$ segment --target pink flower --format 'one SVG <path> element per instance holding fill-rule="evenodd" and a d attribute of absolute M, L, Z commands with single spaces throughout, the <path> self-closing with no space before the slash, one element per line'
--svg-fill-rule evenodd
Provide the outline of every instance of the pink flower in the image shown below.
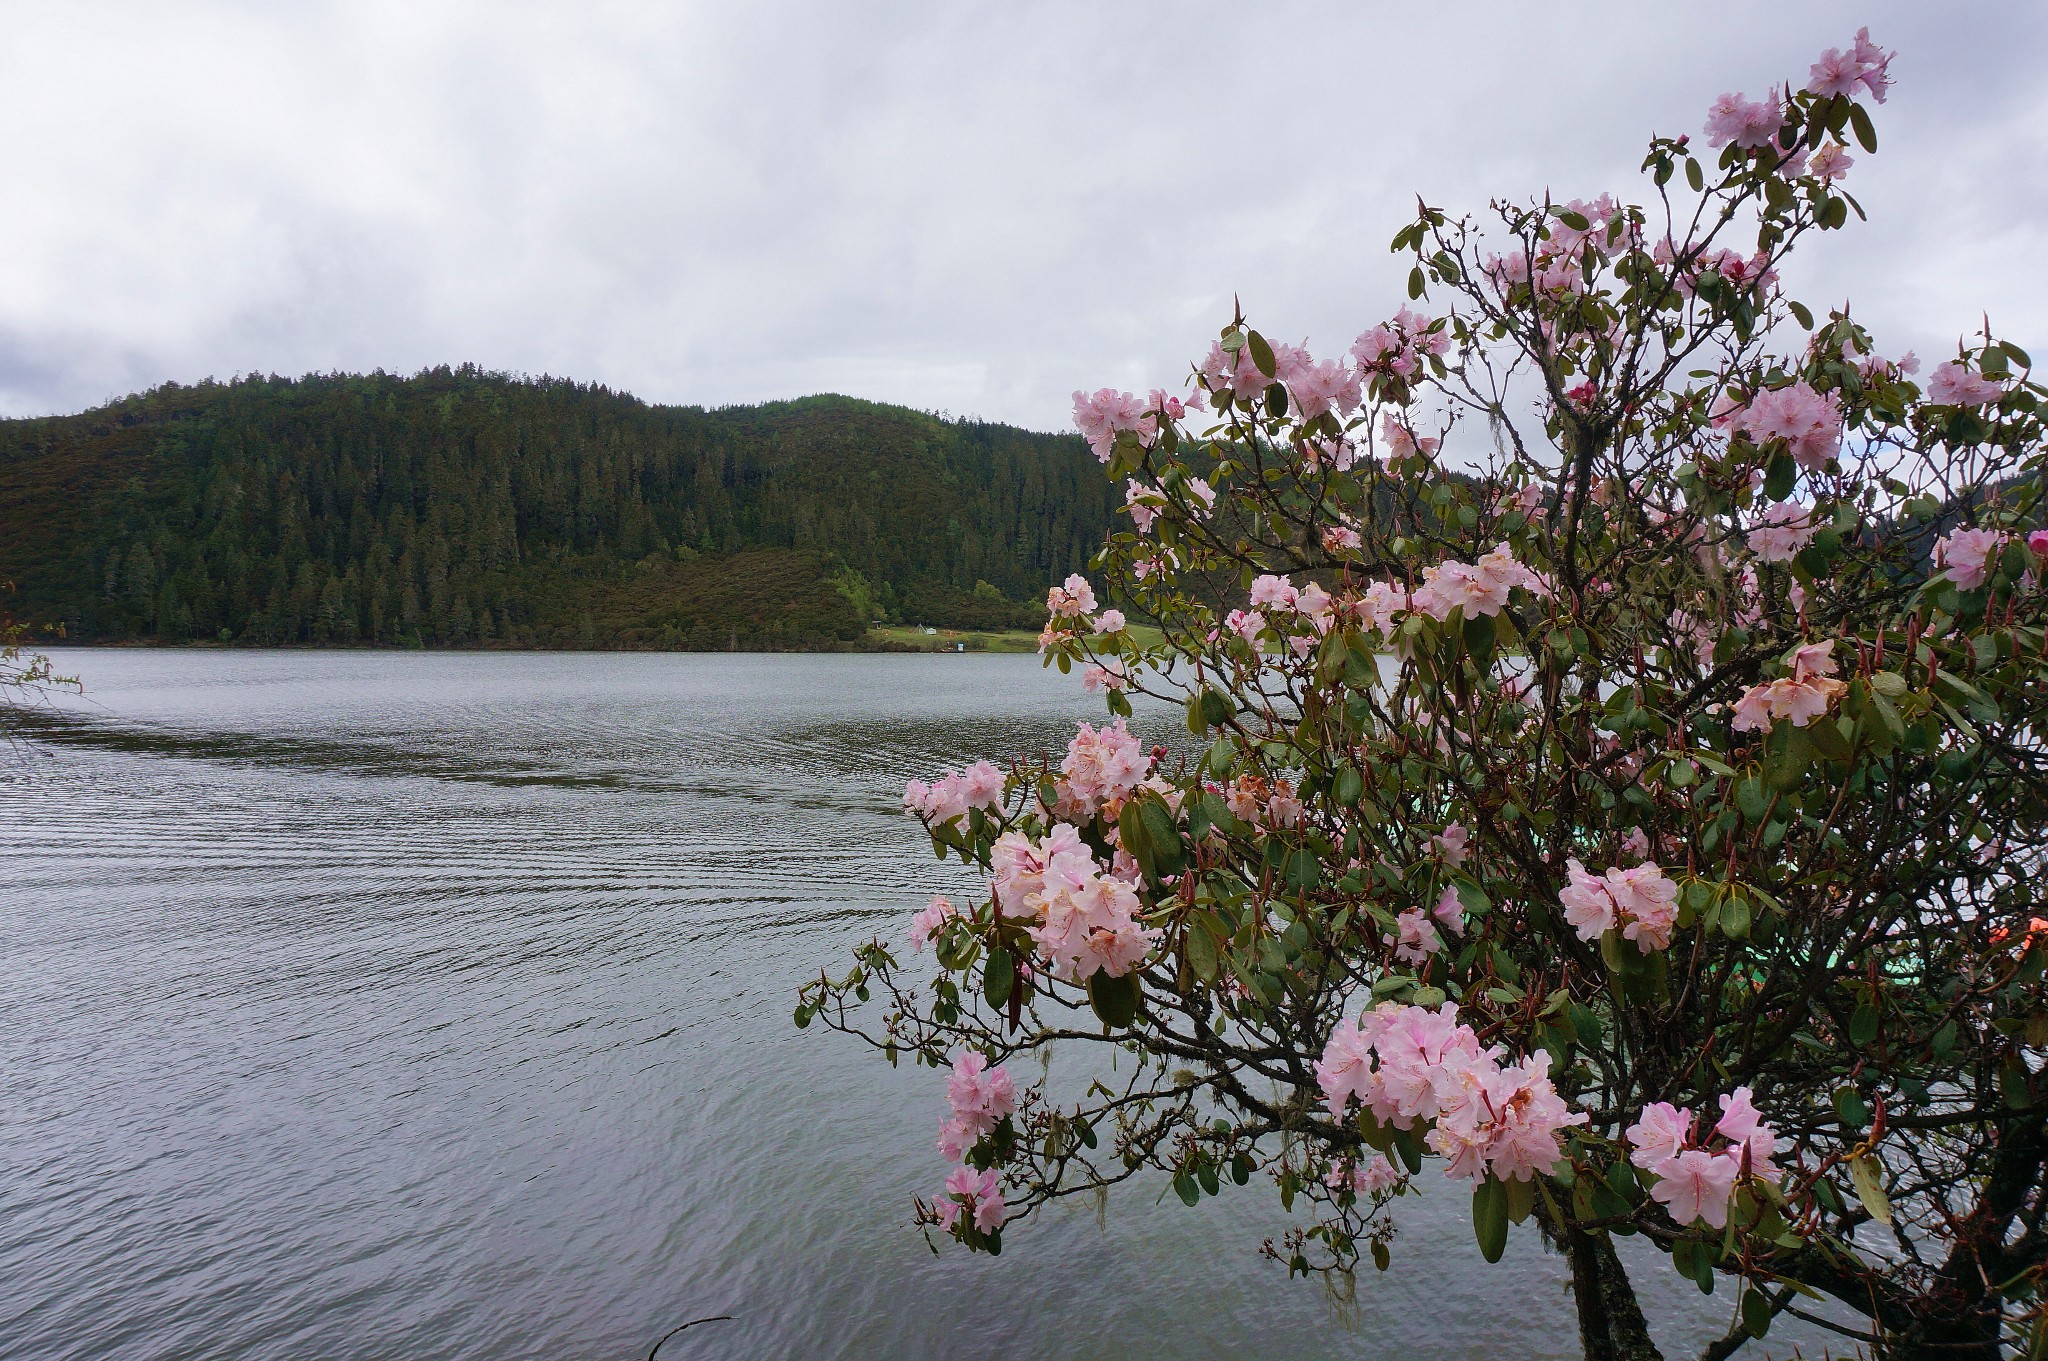
<path fill-rule="evenodd" d="M 2026 544 L 2029 552 L 2037 559 L 2048 559 L 2048 530 L 2033 530 L 2026 536 Z"/>
<path fill-rule="evenodd" d="M 1139 533 L 1148 533 L 1164 502 L 1158 490 L 1136 480 L 1127 480 L 1126 487 L 1127 497 L 1124 508 L 1132 517 L 1134 526 Z"/>
<path fill-rule="evenodd" d="M 1545 490 L 1541 483 L 1532 482 L 1523 486 L 1513 495 L 1511 503 L 1525 515 L 1533 516 L 1544 504 Z"/>
<path fill-rule="evenodd" d="M 947 1097 L 954 1121 L 981 1136 L 993 1131 L 998 1121 L 1015 1113 L 1017 1100 L 1014 1082 L 1003 1065 L 989 1066 L 986 1056 L 967 1049 L 955 1057 L 947 1083 Z"/>
<path fill-rule="evenodd" d="M 1226 616 L 1225 627 L 1235 633 L 1247 643 L 1256 649 L 1258 645 L 1259 636 L 1266 626 L 1266 619 L 1261 613 L 1254 611 L 1233 610 Z"/>
<path fill-rule="evenodd" d="M 1863 65 L 1851 54 L 1830 47 L 1810 66 L 1810 77 L 1806 89 L 1810 92 L 1824 97 L 1843 96 L 1854 97 L 1863 75 Z"/>
<path fill-rule="evenodd" d="M 1739 94 L 1723 94 L 1710 108 L 1706 130 L 1709 146 L 1719 148 L 1730 143 L 1743 147 L 1757 148 L 1770 146 L 1784 120 L 1781 106 L 1774 100 L 1747 103 Z"/>
<path fill-rule="evenodd" d="M 1677 912 L 1677 887 L 1654 862 L 1646 862 L 1626 870 L 1609 869 L 1604 876 L 1606 887 L 1623 922 L 1622 935 L 1646 951 L 1668 949 Z"/>
<path fill-rule="evenodd" d="M 1107 691 L 1120 692 L 1128 688 L 1129 680 L 1120 663 L 1112 661 L 1102 664 L 1092 664 L 1084 668 L 1081 679 L 1084 691 L 1092 694 Z"/>
<path fill-rule="evenodd" d="M 1455 886 L 1447 885 L 1440 894 L 1432 910 L 1433 915 L 1440 924 L 1453 935 L 1461 937 L 1464 933 L 1464 906 Z"/>
<path fill-rule="evenodd" d="M 946 922 L 960 915 L 953 903 L 946 896 L 934 895 L 927 906 L 914 915 L 909 935 L 914 950 L 921 951 L 925 944 L 936 935 Z"/>
<path fill-rule="evenodd" d="M 1514 560 L 1507 545 L 1503 543 L 1470 566 L 1453 560 L 1424 570 L 1424 584 L 1412 594 L 1412 606 L 1441 621 L 1460 608 L 1466 618 L 1497 615 L 1506 604 L 1510 590 L 1517 586 L 1540 595 L 1549 593 L 1547 585 L 1539 575 Z"/>
<path fill-rule="evenodd" d="M 1567 858 L 1568 884 L 1559 894 L 1566 920 L 1583 940 L 1592 941 L 1616 925 L 1617 917 L 1615 904 L 1607 892 L 1604 881 L 1588 872 L 1576 858 Z"/>
<path fill-rule="evenodd" d="M 1079 574 L 1069 575 L 1063 585 L 1050 588 L 1048 593 L 1047 608 L 1054 617 L 1085 618 L 1094 612 L 1097 603 L 1091 585 Z"/>
<path fill-rule="evenodd" d="M 1416 435 L 1411 428 L 1390 411 L 1381 416 L 1380 436 L 1386 446 L 1388 458 L 1405 458 L 1417 455 L 1428 456 L 1433 454 L 1441 442 L 1434 437 Z"/>
<path fill-rule="evenodd" d="M 1321 538 L 1325 551 L 1333 555 L 1355 551 L 1361 547 L 1362 540 L 1357 530 L 1344 526 L 1330 526 L 1322 531 Z"/>
<path fill-rule="evenodd" d="M 1567 858 L 1568 883 L 1559 893 L 1566 920 L 1584 941 L 1595 941 L 1606 931 L 1620 926 L 1623 938 L 1634 942 L 1643 954 L 1668 948 L 1676 916 L 1677 887 L 1653 861 L 1627 869 L 1611 868 L 1596 878 L 1576 858 Z"/>
<path fill-rule="evenodd" d="M 1150 759 L 1135 736 L 1130 734 L 1123 719 L 1098 730 L 1083 722 L 1069 745 L 1057 785 L 1062 806 L 1086 818 L 1134 791 L 1150 771 Z"/>
<path fill-rule="evenodd" d="M 1985 583 L 1990 562 L 2003 546 L 2006 536 L 1999 531 L 1987 529 L 1959 529 L 1937 541 L 1932 555 L 1937 567 L 1945 567 L 1947 576 L 1961 589 L 1975 589 Z"/>
<path fill-rule="evenodd" d="M 1428 916 L 1420 907 L 1406 909 L 1396 917 L 1398 936 L 1387 936 L 1387 941 L 1395 944 L 1395 956 L 1398 961 L 1406 963 L 1420 963 L 1442 949 L 1442 940 Z"/>
<path fill-rule="evenodd" d="M 1979 406 L 1998 401 L 2004 396 L 2004 390 L 2001 384 L 1968 369 L 1958 361 L 1950 361 L 1937 366 L 1928 383 L 1926 395 L 1929 402 L 1940 405 Z"/>
<path fill-rule="evenodd" d="M 1842 144 L 1830 142 L 1815 151 L 1807 163 L 1807 174 L 1822 181 L 1831 182 L 1843 179 L 1855 162 Z"/>
<path fill-rule="evenodd" d="M 1127 626 L 1125 616 L 1117 609 L 1110 609 L 1101 613 L 1095 622 L 1095 631 L 1100 634 L 1110 634 L 1122 631 Z"/>
<path fill-rule="evenodd" d="M 1454 868 L 1463 867 L 1469 855 L 1470 832 L 1459 823 L 1454 822 L 1447 825 L 1442 832 L 1431 838 L 1431 846 L 1444 862 Z"/>
<path fill-rule="evenodd" d="M 1076 391 L 1073 395 L 1073 410 L 1075 423 L 1099 460 L 1106 463 L 1111 458 L 1117 433 L 1123 431 L 1139 431 L 1148 411 L 1147 404 L 1133 394 L 1104 388 L 1092 394 Z"/>
<path fill-rule="evenodd" d="M 1361 1165 L 1347 1163 L 1341 1167 L 1334 1167 L 1325 1175 L 1325 1184 L 1335 1189 L 1349 1188 L 1357 1195 L 1370 1195 L 1397 1185 L 1403 1176 L 1384 1155 L 1375 1155 L 1368 1163 Z"/>
<path fill-rule="evenodd" d="M 1297 419 L 1310 420 L 1333 409 L 1347 417 L 1356 409 L 1361 401 L 1360 381 L 1356 371 L 1336 359 L 1305 365 L 1291 377 L 1288 383 Z"/>
<path fill-rule="evenodd" d="M 1650 850 L 1649 839 L 1641 828 L 1637 827 L 1629 830 L 1620 843 L 1620 849 L 1623 854 L 1638 858 L 1646 858 Z"/>
<path fill-rule="evenodd" d="M 1003 772 L 987 760 L 982 760 L 960 773 L 961 796 L 968 807 L 994 810 L 1001 806 L 1007 780 Z"/>
<path fill-rule="evenodd" d="M 1667 1162 L 1660 1174 L 1662 1179 L 1650 1190 L 1652 1198 L 1666 1206 L 1674 1220 L 1684 1226 L 1701 1219 L 1711 1228 L 1723 1228 L 1727 1221 L 1727 1206 L 1740 1172 L 1739 1163 L 1695 1149 L 1688 1149 Z"/>
<path fill-rule="evenodd" d="M 1268 574 L 1255 578 L 1250 591 L 1249 602 L 1254 609 L 1274 607 L 1284 611 L 1291 611 L 1296 608 L 1298 593 L 1295 587 L 1283 577 Z"/>
<path fill-rule="evenodd" d="M 1747 533 L 1747 544 L 1760 560 L 1767 562 L 1789 562 L 1803 550 L 1816 534 L 1818 527 L 1811 522 L 1809 508 L 1797 502 L 1784 502 L 1773 506 L 1765 512 L 1759 525 Z"/>
<path fill-rule="evenodd" d="M 977 1174 L 971 1169 L 962 1167 L 950 1174 L 945 1183 L 945 1194 L 934 1203 L 941 1228 L 948 1232 L 953 1231 L 963 1211 L 968 1212 L 975 1228 L 986 1234 L 1001 1226 L 1007 1218 L 1007 1208 L 1002 1198 L 998 1173 L 992 1168 Z"/>
<path fill-rule="evenodd" d="M 1861 66 L 1860 80 L 1879 104 L 1885 103 L 1889 84 L 1888 65 L 1895 53 L 1879 48 L 1868 39 L 1868 27 L 1860 28 L 1855 36 L 1851 57 Z"/>
<path fill-rule="evenodd" d="M 1779 438 L 1785 440 L 1798 465 L 1810 471 L 1823 467 L 1839 448 L 1843 417 L 1838 395 L 1819 393 L 1803 380 L 1779 389 L 1761 389 L 1740 407 L 1730 405 L 1719 412 L 1714 422 L 1745 435 L 1760 445 Z"/>
<path fill-rule="evenodd" d="M 1661 1176 L 1669 1164 L 1685 1150 L 1690 1140 L 1693 1118 L 1690 1110 L 1677 1108 L 1669 1103 L 1658 1102 L 1645 1105 L 1637 1123 L 1625 1130 L 1625 1137 L 1633 1150 L 1629 1159 L 1637 1166 Z"/>

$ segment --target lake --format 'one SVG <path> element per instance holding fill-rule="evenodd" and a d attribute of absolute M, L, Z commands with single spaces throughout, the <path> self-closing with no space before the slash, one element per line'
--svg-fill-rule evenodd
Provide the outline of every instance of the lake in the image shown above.
<path fill-rule="evenodd" d="M 22 721 L 0 751 L 0 919 L 8 963 L 0 1045 L 0 1355 L 15 1361 L 102 1358 L 637 1359 L 678 1323 L 723 1313 L 663 1344 L 659 1357 L 1575 1357 L 1577 1341 L 1561 1263 L 1519 1230 L 1500 1266 L 1481 1263 L 1457 1186 L 1408 1209 L 1388 1276 L 1363 1278 L 1351 1312 L 1256 1254 L 1287 1222 L 1261 1182 L 1189 1210 L 1157 1183 L 1033 1219 L 991 1260 L 943 1243 L 936 1257 L 909 1223 L 910 1198 L 939 1186 L 943 1076 L 888 1064 L 847 1037 L 790 1025 L 795 986 L 872 934 L 899 937 L 929 893 L 973 887 L 898 811 L 903 780 L 950 763 L 1058 744 L 1101 705 L 1030 657 L 75 650 L 56 656 L 88 689 Z M 1693 1343 L 1726 1327 L 1732 1288 L 1705 1300 L 1660 1258 L 1631 1258 L 1653 1314 Z M 1178 711 L 1140 716 L 1162 734 Z"/>

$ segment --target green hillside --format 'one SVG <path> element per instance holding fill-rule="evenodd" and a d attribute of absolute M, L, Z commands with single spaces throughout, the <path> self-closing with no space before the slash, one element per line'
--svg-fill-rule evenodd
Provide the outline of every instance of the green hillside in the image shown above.
<path fill-rule="evenodd" d="M 345 375 L 165 386 L 79 415 L 0 422 L 0 579 L 15 582 L 14 615 L 64 626 L 71 639 L 556 647 L 795 648 L 846 645 L 875 621 L 976 629 L 1037 627 L 1045 585 L 1083 566 L 1108 529 L 1115 493 L 1080 440 L 830 396 L 722 410 L 657 406 L 599 387 L 552 379 L 518 379 L 465 367 L 404 377 Z"/>

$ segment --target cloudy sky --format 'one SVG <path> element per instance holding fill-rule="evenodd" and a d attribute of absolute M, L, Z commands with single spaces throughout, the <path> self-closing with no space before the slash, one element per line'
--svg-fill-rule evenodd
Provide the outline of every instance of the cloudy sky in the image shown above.
<path fill-rule="evenodd" d="M 1770 3 L 1182 3 L 585 3 L 96 3 L 0 5 L 0 415 L 72 410 L 169 379 L 459 363 L 598 381 L 659 401 L 717 405 L 829 390 L 1046 428 L 1064 425 L 1073 388 L 1172 382 L 1226 320 L 1233 292 L 1267 333 L 1335 351 L 1402 301 L 1405 270 L 1384 248 L 1420 195 L 1447 208 L 1479 208 L 1490 195 L 1631 191 L 1647 133 L 1697 131 L 1714 96 L 1792 78 L 1862 24 L 1899 53 L 1876 158 L 1860 157 L 1849 181 L 1873 220 L 1811 247 L 1790 280 L 1810 302 L 1852 300 L 1887 350 L 1943 351 L 1987 309 L 1998 329 L 2041 352 L 2048 341 L 2048 7 L 2028 0 Z"/>

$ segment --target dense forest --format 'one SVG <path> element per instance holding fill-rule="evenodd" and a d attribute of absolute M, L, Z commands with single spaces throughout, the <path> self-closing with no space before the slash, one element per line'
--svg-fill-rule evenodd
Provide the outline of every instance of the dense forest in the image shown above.
<path fill-rule="evenodd" d="M 1115 492 L 1080 440 L 832 396 L 725 409 L 655 406 L 604 388 L 562 380 L 516 378 L 466 367 L 402 377 L 338 375 L 165 386 L 77 415 L 0 422 L 0 580 L 15 583 L 9 609 L 22 619 L 62 625 L 71 640 L 567 647 L 772 648 L 847 645 L 876 621 L 982 628 L 1036 626 L 1046 584 L 1082 567 L 1109 529 Z"/>

